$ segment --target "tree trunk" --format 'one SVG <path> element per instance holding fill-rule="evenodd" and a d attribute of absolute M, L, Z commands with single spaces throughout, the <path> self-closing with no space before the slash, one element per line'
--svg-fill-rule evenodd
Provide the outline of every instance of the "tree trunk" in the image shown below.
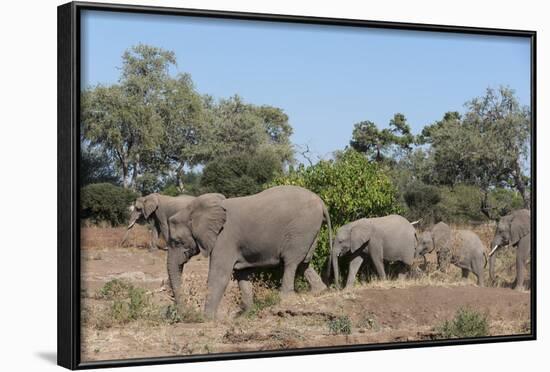
<path fill-rule="evenodd" d="M 123 188 L 127 189 L 129 187 L 128 180 L 128 166 L 126 162 L 123 162 L 122 165 L 122 178 Z"/>

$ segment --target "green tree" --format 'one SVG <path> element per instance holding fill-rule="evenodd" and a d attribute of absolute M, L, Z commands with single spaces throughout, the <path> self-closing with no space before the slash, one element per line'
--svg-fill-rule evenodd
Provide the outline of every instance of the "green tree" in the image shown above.
<path fill-rule="evenodd" d="M 227 197 L 232 197 L 250 195 L 262 191 L 265 183 L 271 182 L 274 177 L 282 173 L 282 165 L 278 154 L 272 151 L 261 151 L 251 154 L 246 154 L 242 153 L 214 160 L 205 166 L 201 179 L 201 190 L 204 192 L 216 192 L 221 193 Z"/>
<path fill-rule="evenodd" d="M 502 86 L 498 90 L 488 89 L 485 95 L 467 102 L 468 112 L 462 117 L 456 113 L 447 113 L 442 120 L 423 129 L 421 142 L 430 144 L 430 153 L 433 163 L 433 181 L 439 184 L 452 186 L 461 183 L 475 185 L 481 189 L 484 195 L 482 203 L 484 211 L 488 212 L 488 197 L 490 190 L 496 187 L 513 188 L 522 195 L 525 205 L 529 205 L 529 178 L 526 171 L 529 158 L 530 126 L 530 108 L 520 105 L 512 90 Z"/>
<path fill-rule="evenodd" d="M 84 138 L 89 141 L 92 146 L 100 146 L 116 161 L 117 167 L 121 170 L 122 183 L 125 188 L 130 186 L 134 187 L 143 167 L 143 159 L 151 157 L 164 137 L 162 118 L 158 112 L 159 102 L 163 97 L 163 87 L 169 77 L 168 73 L 170 65 L 175 65 L 175 58 L 174 54 L 163 49 L 140 44 L 129 49 L 123 54 L 122 73 L 119 83 L 108 86 L 97 85 L 83 91 L 81 102 L 82 107 L 81 126 Z"/>
<path fill-rule="evenodd" d="M 350 143 L 351 147 L 357 151 L 366 154 L 369 158 L 378 162 L 398 157 L 404 150 L 407 154 L 411 150 L 415 139 L 403 114 L 397 113 L 390 121 L 388 128 L 380 129 L 372 121 L 363 121 L 354 125 L 352 136 Z"/>
<path fill-rule="evenodd" d="M 160 169 L 170 170 L 174 173 L 176 186 L 181 190 L 185 179 L 185 170 L 190 169 L 211 160 L 216 151 L 214 124 L 212 113 L 208 108 L 206 100 L 198 94 L 189 75 L 181 74 L 173 79 L 168 79 L 165 83 L 164 98 L 159 105 L 159 111 L 162 118 L 164 133 L 164 139 L 160 145 L 159 161 L 154 168 L 158 171 Z"/>
<path fill-rule="evenodd" d="M 115 170 L 110 159 L 105 151 L 100 148 L 92 148 L 84 143 L 81 147 L 80 156 L 80 185 L 84 186 L 93 183 L 109 183 L 118 184 L 120 179 Z"/>

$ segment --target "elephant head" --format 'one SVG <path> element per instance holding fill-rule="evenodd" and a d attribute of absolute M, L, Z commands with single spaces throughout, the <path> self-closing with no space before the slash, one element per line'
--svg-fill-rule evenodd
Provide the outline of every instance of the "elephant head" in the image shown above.
<path fill-rule="evenodd" d="M 129 223 L 126 231 L 119 245 L 123 247 L 128 238 L 130 230 L 140 219 L 147 219 L 158 207 L 159 203 L 159 199 L 158 194 L 151 194 L 145 197 L 138 197 L 134 203 L 129 208 L 130 214 Z"/>
<path fill-rule="evenodd" d="M 422 256 L 423 258 L 427 254 L 431 253 L 435 249 L 435 245 L 432 233 L 430 231 L 426 231 L 421 234 L 418 244 L 416 248 L 415 256 L 418 257 Z"/>
<path fill-rule="evenodd" d="M 214 247 L 218 235 L 221 231 L 226 220 L 226 212 L 221 203 L 226 198 L 220 194 L 205 194 L 198 197 L 185 208 L 170 218 L 169 223 L 170 236 L 168 246 L 167 264 L 169 280 L 177 303 L 179 300 L 179 294 L 181 275 L 184 266 L 190 258 L 196 255 L 200 252 L 206 256 L 210 255 Z"/>
<path fill-rule="evenodd" d="M 141 218 L 148 219 L 154 211 L 155 212 L 159 205 L 159 196 L 157 193 L 153 193 L 144 197 L 138 197 L 132 207 L 130 207 L 131 213 L 127 229 L 132 228 L 137 221 Z"/>
<path fill-rule="evenodd" d="M 348 254 L 352 254 L 356 252 L 361 248 L 368 244 L 374 235 L 375 229 L 372 225 L 365 223 L 360 220 L 360 223 L 354 223 L 343 226 L 338 231 L 335 237 L 331 253 L 331 261 L 334 273 L 335 283 L 336 287 L 340 288 L 339 277 L 339 271 L 338 258 L 343 255 Z"/>
<path fill-rule="evenodd" d="M 503 217 L 498 221 L 494 237 L 491 244 L 492 249 L 489 255 L 489 268 L 490 278 L 494 281 L 494 272 L 495 252 L 501 247 L 508 245 L 516 246 L 523 237 L 530 233 L 530 212 L 524 209 L 515 211 L 510 214 Z"/>

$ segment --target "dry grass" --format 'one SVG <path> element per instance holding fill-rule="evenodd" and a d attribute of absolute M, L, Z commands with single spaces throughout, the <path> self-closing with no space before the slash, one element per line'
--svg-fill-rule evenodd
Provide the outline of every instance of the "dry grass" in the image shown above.
<path fill-rule="evenodd" d="M 123 227 L 105 228 L 94 226 L 83 226 L 81 229 L 81 249 L 107 249 L 115 247 L 119 247 L 122 240 L 127 229 Z M 144 248 L 148 248 L 151 237 L 150 232 L 146 226 L 135 225 L 130 232 L 125 246 L 129 247 Z"/>
<path fill-rule="evenodd" d="M 169 291 L 160 290 L 161 282 L 166 279 L 165 251 L 151 253 L 139 247 L 139 241 L 131 247 L 112 249 L 125 230 L 88 228 L 86 241 L 90 250 L 83 250 L 84 283 L 99 283 L 82 295 L 82 320 L 83 360 L 95 360 L 262 350 L 434 339 L 433 328 L 453 318 L 456 311 L 465 302 L 483 313 L 488 313 L 489 335 L 529 333 L 530 329 L 528 295 L 506 289 L 476 288 L 474 275 L 462 281 L 460 269 L 452 265 L 446 274 L 436 270 L 435 257 L 429 257 L 427 271 L 416 273 L 413 278 L 400 278 L 382 281 L 376 279 L 356 284 L 353 289 L 339 291 L 332 289 L 315 295 L 305 291 L 281 298 L 271 279 L 260 276 L 254 280 L 255 310 L 250 316 L 240 313 L 240 294 L 235 283 L 231 282 L 220 305 L 218 321 L 203 321 L 202 314 L 206 292 L 207 259 L 197 257 L 185 268 L 182 279 L 182 292 L 183 310 L 178 313 L 170 312 Z M 515 252 L 510 248 L 499 253 L 496 268 L 497 275 L 504 281 L 512 281 L 515 277 Z M 474 230 L 488 247 L 494 230 L 487 226 L 476 226 Z M 148 237 L 146 228 L 138 226 L 137 235 L 147 247 Z M 116 317 L 113 308 L 118 300 L 120 313 Z M 113 282 L 113 279 L 121 279 L 127 282 Z M 132 293 L 127 283 L 134 288 Z"/>

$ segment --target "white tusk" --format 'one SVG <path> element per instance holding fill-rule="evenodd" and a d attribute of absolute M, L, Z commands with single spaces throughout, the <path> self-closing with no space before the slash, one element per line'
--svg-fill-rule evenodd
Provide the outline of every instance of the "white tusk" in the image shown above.
<path fill-rule="evenodd" d="M 489 256 L 489 257 L 493 255 L 499 246 L 500 245 L 495 245 L 495 246 L 491 251 L 488 256 Z"/>
<path fill-rule="evenodd" d="M 422 221 L 422 218 L 416 221 L 412 222 L 411 221 L 411 225 L 415 225 Z"/>

